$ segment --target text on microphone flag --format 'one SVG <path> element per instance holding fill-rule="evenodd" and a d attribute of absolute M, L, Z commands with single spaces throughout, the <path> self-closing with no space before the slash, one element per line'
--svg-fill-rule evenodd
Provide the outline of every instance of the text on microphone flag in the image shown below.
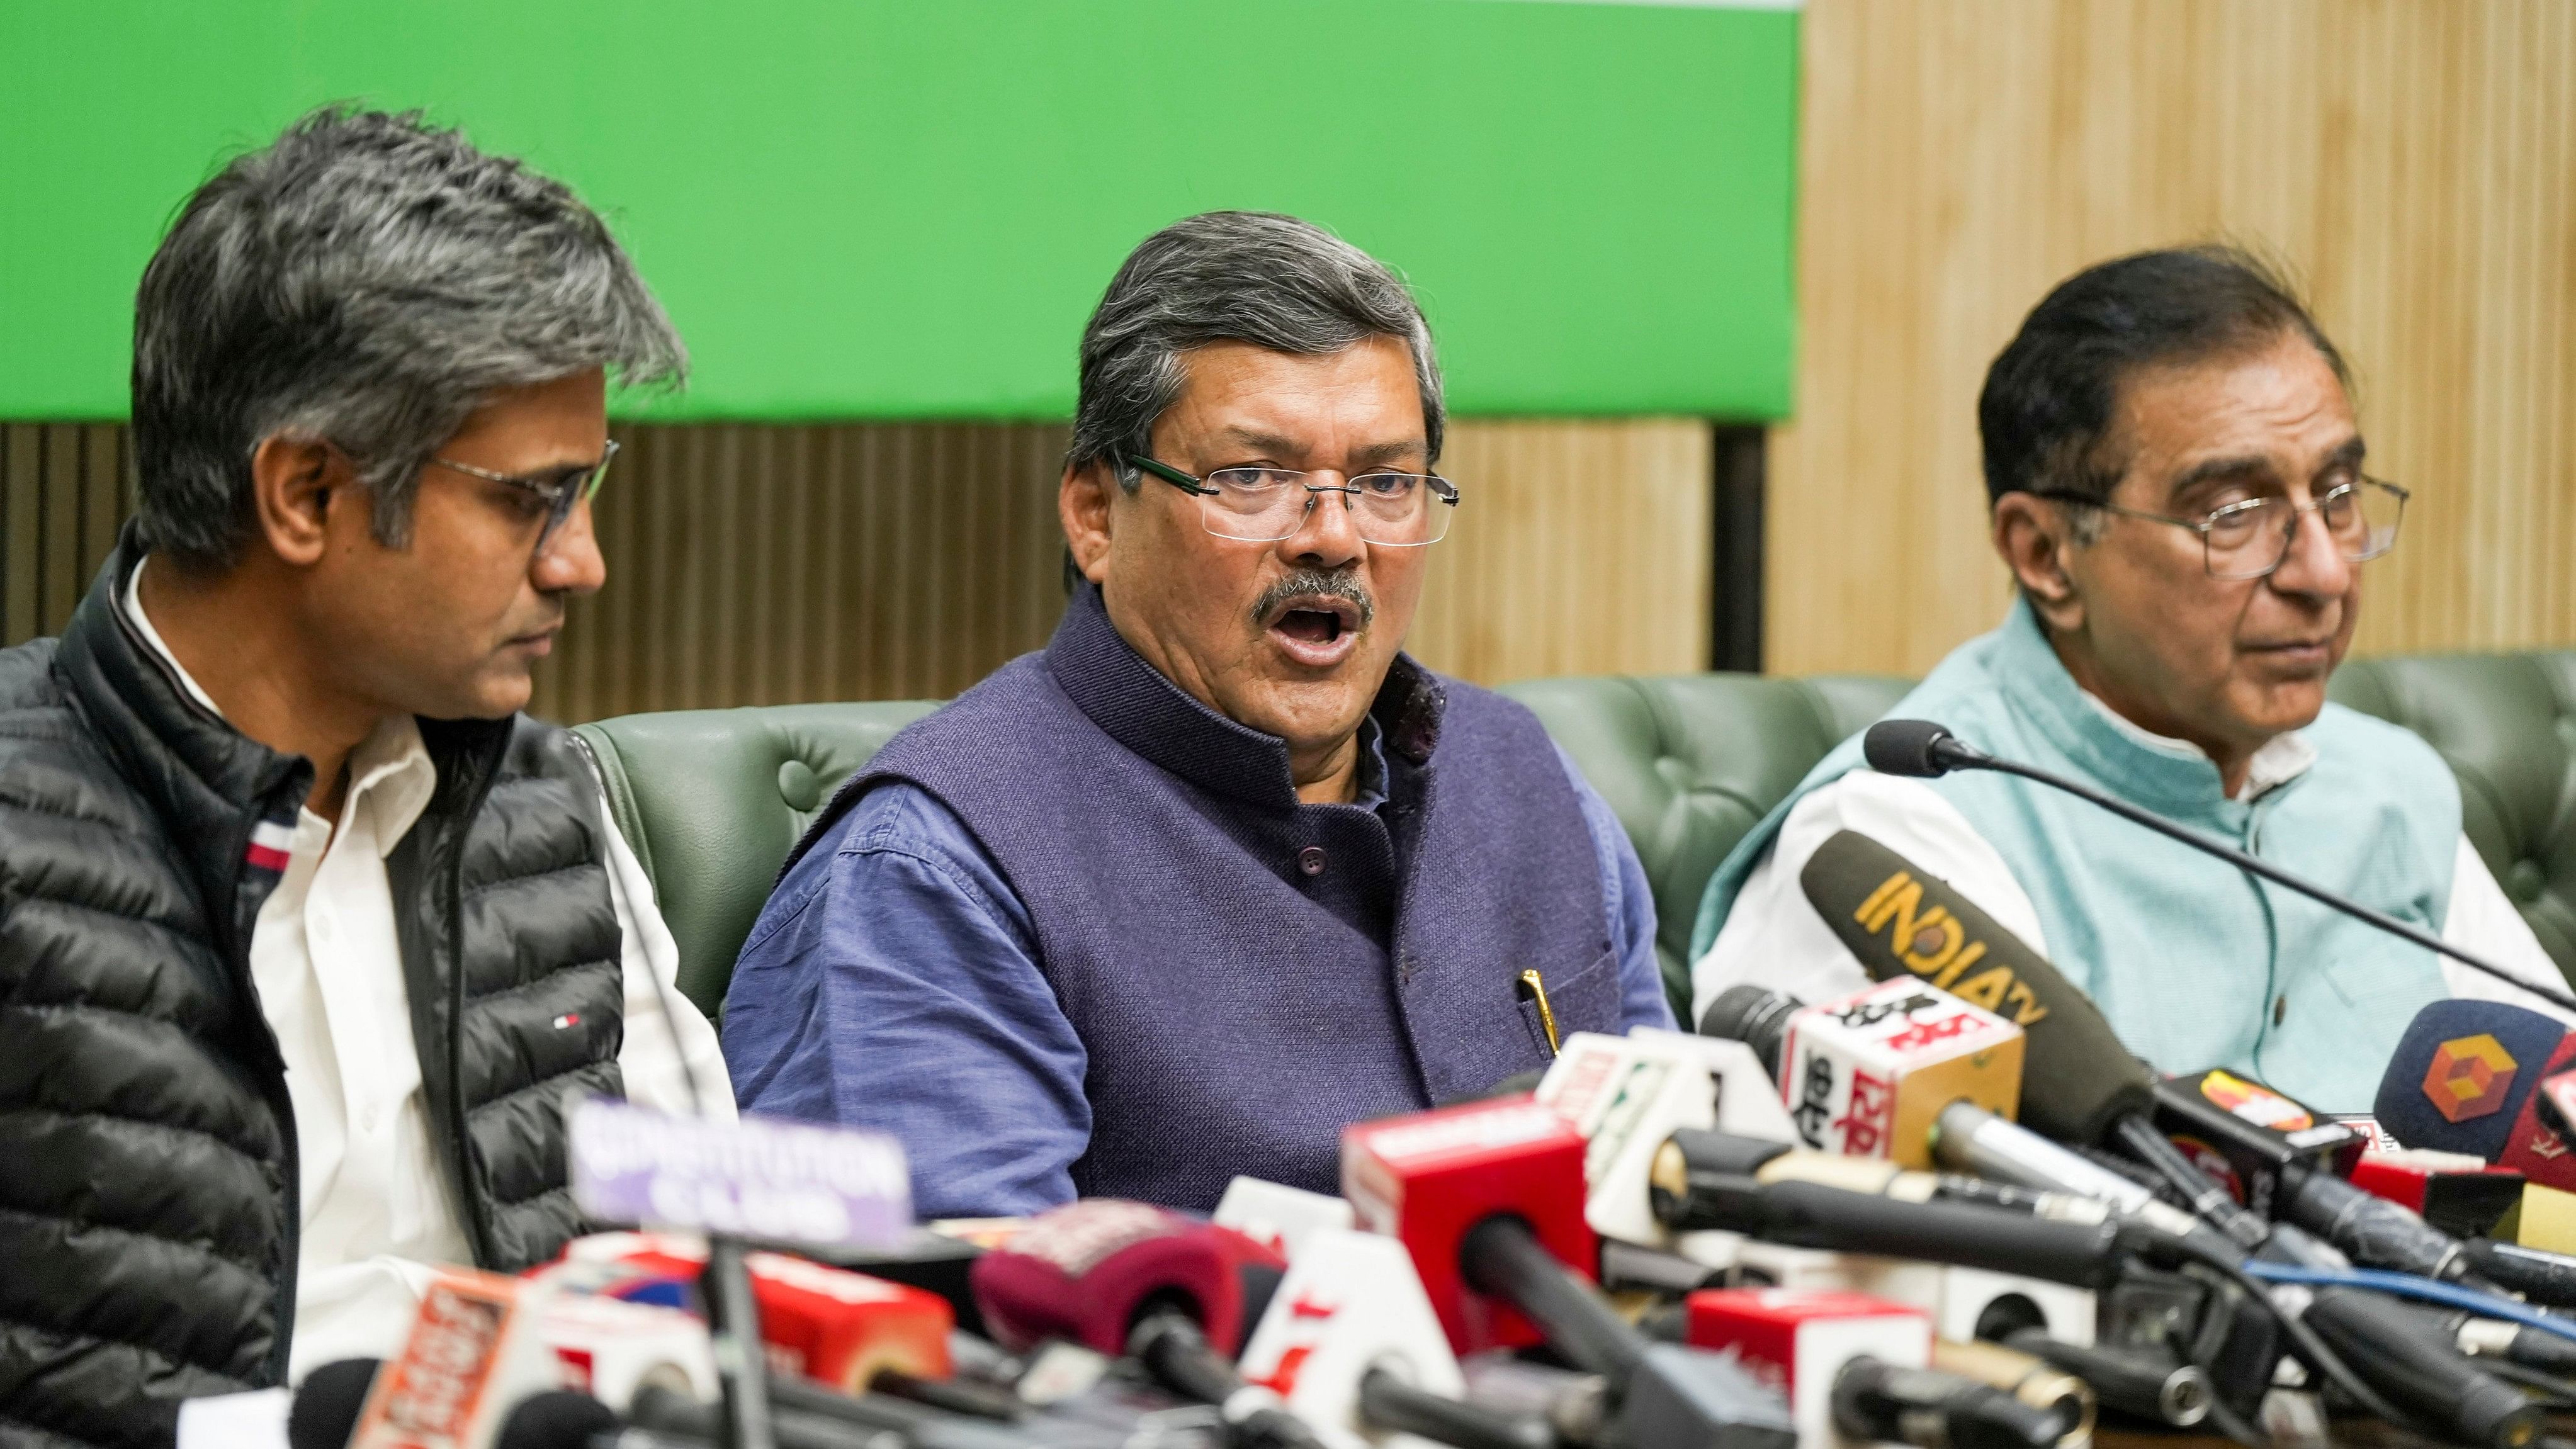
<path fill-rule="evenodd" d="M 571 1189 L 576 1202 L 593 1220 L 718 1233 L 819 1247 L 884 1248 L 899 1244 L 913 1228 L 908 1168 L 900 1141 L 885 1133 L 750 1116 L 731 1123 L 673 1116 L 612 1099 L 592 1097 L 570 1112 Z"/>

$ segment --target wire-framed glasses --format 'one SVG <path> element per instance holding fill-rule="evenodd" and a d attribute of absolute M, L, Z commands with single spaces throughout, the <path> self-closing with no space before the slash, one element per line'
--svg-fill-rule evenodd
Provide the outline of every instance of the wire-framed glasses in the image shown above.
<path fill-rule="evenodd" d="M 2036 496 L 2187 529 L 2202 537 L 2207 573 L 2223 581 L 2267 577 L 2286 560 L 2303 515 L 2313 513 L 2345 558 L 2357 562 L 2377 558 L 2393 549 L 2410 491 L 2396 484 L 2366 477 L 2334 487 L 2304 506 L 2278 494 L 2224 505 L 2195 520 L 2114 505 L 2089 495 L 2062 489 L 2035 490 Z"/>
<path fill-rule="evenodd" d="M 547 510 L 532 556 L 540 555 L 577 505 L 597 494 L 620 447 L 614 439 L 608 441 L 598 462 L 522 475 L 510 475 L 437 457 L 427 460 L 431 464 L 526 492 Z"/>
<path fill-rule="evenodd" d="M 1348 476 L 1339 484 L 1320 480 L 1336 476 L 1261 466 L 1222 467 L 1201 478 L 1140 454 L 1122 461 L 1198 498 L 1204 528 L 1214 536 L 1241 541 L 1274 542 L 1295 536 L 1323 494 L 1340 493 L 1359 537 L 1373 546 L 1422 547 L 1442 539 L 1460 499 L 1456 485 L 1440 475 L 1377 470 Z"/>

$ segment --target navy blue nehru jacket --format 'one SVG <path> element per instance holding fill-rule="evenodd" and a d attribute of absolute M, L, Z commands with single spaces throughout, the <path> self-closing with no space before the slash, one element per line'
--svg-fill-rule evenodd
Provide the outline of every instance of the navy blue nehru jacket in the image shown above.
<path fill-rule="evenodd" d="M 880 1128 L 904 1140 L 922 1217 L 1026 1214 L 1081 1196 L 1129 1196 L 1205 1210 L 1236 1172 L 1333 1192 L 1339 1127 L 1479 1090 L 1548 1058 L 1531 1009 L 1514 988 L 1523 968 L 1542 972 L 1562 1032 L 1672 1024 L 1655 961 L 1653 900 L 1634 851 L 1610 810 L 1522 707 L 1399 658 L 1364 725 L 1360 797 L 1347 806 L 1299 803 L 1281 742 L 1211 712 L 1164 679 L 1118 637 L 1092 587 L 1076 593 L 1054 638 L 891 741 L 802 842 L 747 940 L 725 1003 L 723 1043 L 742 1110 Z"/>

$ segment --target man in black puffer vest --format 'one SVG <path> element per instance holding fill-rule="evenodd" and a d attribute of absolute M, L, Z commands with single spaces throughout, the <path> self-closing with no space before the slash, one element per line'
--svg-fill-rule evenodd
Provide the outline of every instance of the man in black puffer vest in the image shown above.
<path fill-rule="evenodd" d="M 588 504 L 607 467 L 605 379 L 676 380 L 685 360 L 676 334 L 600 221 L 564 187 L 408 117 L 326 110 L 227 167 L 188 201 L 146 272 L 137 299 L 133 410 L 139 512 L 61 636 L 0 652 L 0 1445 L 166 1446 L 189 1398 L 281 1385 L 319 1361 L 397 1348 L 428 1262 L 517 1270 L 549 1258 L 584 1227 L 565 1190 L 564 1106 L 599 1092 L 685 1109 L 694 1075 L 728 1114 L 712 1029 L 669 984 L 675 955 L 642 871 L 606 819 L 596 775 L 572 736 L 518 714 L 571 597 L 604 580 Z"/>

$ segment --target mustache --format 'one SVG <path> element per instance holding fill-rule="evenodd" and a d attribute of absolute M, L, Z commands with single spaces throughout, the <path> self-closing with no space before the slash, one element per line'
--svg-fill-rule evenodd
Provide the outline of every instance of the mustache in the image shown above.
<path fill-rule="evenodd" d="M 1374 620 L 1374 603 L 1368 592 L 1357 583 L 1350 573 L 1305 569 L 1288 574 L 1263 591 L 1249 613 L 1255 628 L 1264 627 L 1271 614 L 1283 604 L 1301 597 L 1323 596 L 1337 598 L 1351 603 L 1358 610 L 1358 627 L 1365 630 Z"/>

